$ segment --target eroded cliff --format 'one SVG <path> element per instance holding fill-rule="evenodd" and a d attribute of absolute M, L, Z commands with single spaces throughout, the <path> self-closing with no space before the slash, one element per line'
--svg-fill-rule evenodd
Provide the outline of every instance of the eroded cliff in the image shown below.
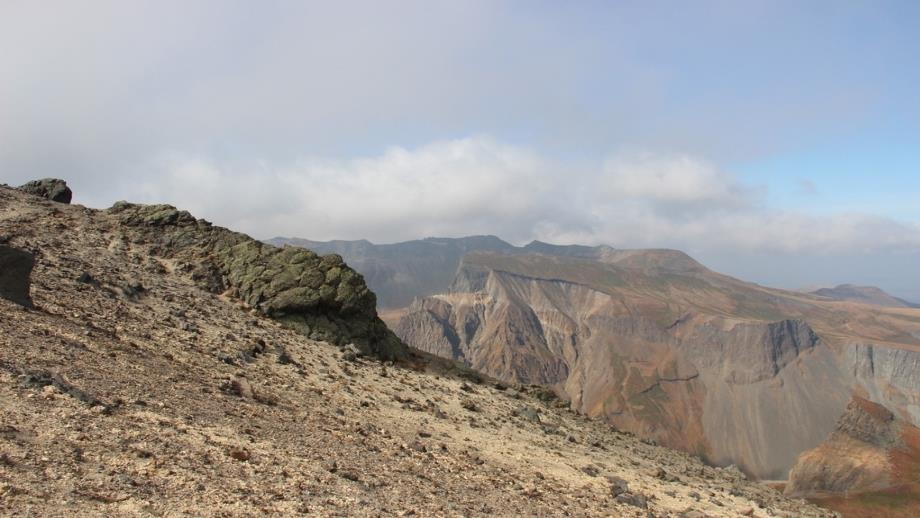
<path fill-rule="evenodd" d="M 830 434 L 856 387 L 866 387 L 901 413 L 911 413 L 917 391 L 909 365 L 918 354 L 881 347 L 872 354 L 904 356 L 900 359 L 866 368 L 866 349 L 853 346 L 853 333 L 885 344 L 912 329 L 914 315 L 849 313 L 813 297 L 766 289 L 710 272 L 682 254 L 665 251 L 640 252 L 607 250 L 593 257 L 475 254 L 465 258 L 448 293 L 417 300 L 396 328 L 397 334 L 414 347 L 463 361 L 474 368 L 505 380 L 553 386 L 581 412 L 606 419 L 617 427 L 699 455 L 719 465 L 736 464 L 752 475 L 770 479 L 784 478 L 800 452 L 817 446 Z"/>

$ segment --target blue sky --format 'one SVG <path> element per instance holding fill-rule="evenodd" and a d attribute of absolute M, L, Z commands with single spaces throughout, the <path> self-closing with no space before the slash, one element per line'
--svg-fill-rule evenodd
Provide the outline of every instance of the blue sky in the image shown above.
<path fill-rule="evenodd" d="M 920 221 L 920 143 L 894 137 L 890 140 L 867 139 L 862 141 L 842 142 L 774 156 L 746 163 L 742 162 L 734 166 L 749 182 L 769 186 L 770 202 L 776 206 L 818 213 L 830 213 L 842 211 L 857 211 L 882 214 L 899 219 Z"/>
<path fill-rule="evenodd" d="M 9 0 L 0 4 L 0 173 L 8 184 L 45 176 L 63 176 L 74 186 L 76 202 L 103 207 L 118 199 L 174 203 L 217 222 L 262 237 L 284 234 L 319 239 L 367 239 L 383 242 L 437 235 L 496 234 L 513 241 L 605 243 L 621 247 L 677 247 L 728 273 L 783 287 L 844 282 L 871 283 L 920 301 L 920 278 L 910 262 L 920 258 L 920 127 L 919 2 L 867 1 L 534 2 L 485 0 L 293 2 L 92 0 L 76 4 Z"/>

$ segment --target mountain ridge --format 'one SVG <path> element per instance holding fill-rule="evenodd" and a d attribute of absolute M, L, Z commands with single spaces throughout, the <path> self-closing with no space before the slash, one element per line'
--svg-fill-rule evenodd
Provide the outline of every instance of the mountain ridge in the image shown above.
<path fill-rule="evenodd" d="M 920 376 L 904 373 L 892 387 L 900 387 L 897 398 L 884 394 L 882 372 L 866 366 L 864 343 L 872 343 L 879 358 L 898 353 L 920 358 L 920 343 L 914 334 L 920 329 L 920 313 L 883 308 L 866 312 L 866 306 L 842 306 L 816 296 L 762 287 L 710 271 L 694 262 L 667 269 L 622 261 L 536 254 L 473 253 L 464 257 L 454 282 L 446 292 L 416 301 L 395 330 L 411 346 L 456 359 L 500 379 L 553 386 L 576 408 L 589 415 L 606 418 L 617 427 L 700 455 L 717 464 L 736 464 L 759 478 L 783 478 L 801 452 L 823 442 L 850 399 L 851 386 L 865 386 L 882 402 L 916 421 Z"/>
<path fill-rule="evenodd" d="M 809 292 L 812 294 L 836 300 L 856 302 L 885 307 L 920 308 L 920 304 L 913 303 L 891 295 L 879 288 L 874 286 L 859 286 L 851 284 L 842 284 L 832 288 L 821 288 Z"/>

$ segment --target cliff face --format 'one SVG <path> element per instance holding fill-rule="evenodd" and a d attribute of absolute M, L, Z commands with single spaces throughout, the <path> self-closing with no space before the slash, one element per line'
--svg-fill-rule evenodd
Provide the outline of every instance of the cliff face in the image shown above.
<path fill-rule="evenodd" d="M 851 374 L 858 380 L 860 388 L 864 391 L 867 398 L 897 412 L 901 418 L 916 426 L 920 426 L 920 352 L 855 342 L 845 349 L 844 361 Z"/>
<path fill-rule="evenodd" d="M 799 454 L 823 442 L 846 406 L 854 387 L 865 385 L 907 410 L 917 394 L 909 362 L 893 357 L 918 358 L 917 354 L 884 349 L 885 362 L 865 367 L 866 349 L 848 348 L 849 339 L 830 332 L 842 316 L 808 297 L 796 298 L 720 276 L 681 258 L 655 251 L 645 262 L 639 253 L 609 253 L 600 259 L 566 258 L 535 255 L 514 257 L 485 255 L 467 256 L 449 292 L 417 301 L 395 330 L 409 345 L 446 357 L 457 358 L 476 369 L 505 380 L 554 386 L 579 411 L 670 446 L 697 453 L 717 464 L 735 464 L 757 477 L 783 479 Z M 873 319 L 860 318 L 859 326 L 881 337 L 890 332 Z M 825 332 L 816 330 L 810 322 L 817 322 Z M 892 380 L 883 387 L 878 384 L 885 378 Z"/>

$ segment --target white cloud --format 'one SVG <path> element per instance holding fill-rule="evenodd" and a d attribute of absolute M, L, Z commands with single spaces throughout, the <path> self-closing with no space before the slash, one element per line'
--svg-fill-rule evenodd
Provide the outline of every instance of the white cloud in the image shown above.
<path fill-rule="evenodd" d="M 489 232 L 517 242 L 539 239 L 561 242 L 605 243 L 620 247 L 673 247 L 692 250 L 761 251 L 779 253 L 857 253 L 920 249 L 920 229 L 917 225 L 864 214 L 814 215 L 766 207 L 764 193 L 704 160 L 684 155 L 622 154 L 596 164 L 556 162 L 528 149 L 507 144 L 484 135 L 462 139 L 439 141 L 413 149 L 394 147 L 377 156 L 346 160 L 305 158 L 286 165 L 219 163 L 196 157 L 168 156 L 148 166 L 147 179 L 133 195 L 150 202 L 167 200 L 215 221 L 261 237 L 284 235 L 321 239 L 370 239 L 381 243 L 430 236 L 456 236 Z"/>
<path fill-rule="evenodd" d="M 648 153 L 614 157 L 605 162 L 603 169 L 608 193 L 616 199 L 640 201 L 666 205 L 710 207 L 739 207 L 751 203 L 752 190 L 742 185 L 727 173 L 718 169 L 708 162 L 688 156 L 658 156 Z"/>
<path fill-rule="evenodd" d="M 168 156 L 150 165 L 145 177 L 154 179 L 142 183 L 138 194 L 147 202 L 166 200 L 221 223 L 239 228 L 261 238 L 281 234 L 323 239 L 368 237 L 381 242 L 435 235 L 460 235 L 474 233 L 496 233 L 512 239 L 527 239 L 539 223 L 568 226 L 583 224 L 571 215 L 578 211 L 566 208 L 569 178 L 561 177 L 548 161 L 531 151 L 503 144 L 485 136 L 432 143 L 413 150 L 394 147 L 375 157 L 346 160 L 302 159 L 282 167 L 222 165 L 197 157 Z"/>

